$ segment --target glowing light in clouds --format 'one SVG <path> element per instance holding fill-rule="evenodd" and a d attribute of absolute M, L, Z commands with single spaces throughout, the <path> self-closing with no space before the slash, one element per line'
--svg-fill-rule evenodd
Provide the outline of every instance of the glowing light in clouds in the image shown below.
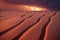
<path fill-rule="evenodd" d="M 28 10 L 33 11 L 41 11 L 48 10 L 46 8 L 42 8 L 33 6 L 23 6 L 23 9 L 30 11 Z"/>

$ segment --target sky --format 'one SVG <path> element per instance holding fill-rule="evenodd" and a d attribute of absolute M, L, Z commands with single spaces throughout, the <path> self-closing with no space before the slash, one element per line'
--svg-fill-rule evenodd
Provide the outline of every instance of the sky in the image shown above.
<path fill-rule="evenodd" d="M 51 9 L 60 9 L 60 0 L 2 0 L 5 2 L 17 5 L 33 5 L 45 7 Z"/>

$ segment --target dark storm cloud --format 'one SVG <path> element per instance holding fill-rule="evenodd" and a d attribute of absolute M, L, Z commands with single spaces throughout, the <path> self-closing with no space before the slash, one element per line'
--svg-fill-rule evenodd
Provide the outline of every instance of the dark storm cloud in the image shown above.
<path fill-rule="evenodd" d="M 3 0 L 6 2 L 13 4 L 26 5 L 36 5 L 41 6 L 52 9 L 60 9 L 60 0 Z"/>

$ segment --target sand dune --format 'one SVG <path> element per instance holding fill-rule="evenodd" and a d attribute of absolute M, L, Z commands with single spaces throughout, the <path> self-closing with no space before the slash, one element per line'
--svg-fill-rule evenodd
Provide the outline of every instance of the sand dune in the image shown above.
<path fill-rule="evenodd" d="M 0 40 L 60 40 L 60 17 L 59 19 L 60 15 L 60 11 L 40 11 L 36 12 L 38 11 L 33 12 L 35 11 L 27 12 L 6 12 L 6 11 L 3 13 L 2 11 L 1 13 L 0 17 L 1 15 L 0 20 L 1 20 L 0 23 L 1 21 L 0 26 Z M 4 14 L 5 12 L 7 14 Z"/>

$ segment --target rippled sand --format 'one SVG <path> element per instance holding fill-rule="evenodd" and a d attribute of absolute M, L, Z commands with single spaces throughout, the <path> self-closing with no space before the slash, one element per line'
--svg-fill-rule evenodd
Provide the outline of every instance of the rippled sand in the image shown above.
<path fill-rule="evenodd" d="M 20 11 L 16 12 L 10 11 L 7 12 L 7 11 L 3 12 L 0 12 L 0 40 L 60 40 L 60 11 L 41 11 L 37 12 L 35 11 L 36 12 L 30 11 L 32 12 L 25 11 L 27 12 Z"/>

